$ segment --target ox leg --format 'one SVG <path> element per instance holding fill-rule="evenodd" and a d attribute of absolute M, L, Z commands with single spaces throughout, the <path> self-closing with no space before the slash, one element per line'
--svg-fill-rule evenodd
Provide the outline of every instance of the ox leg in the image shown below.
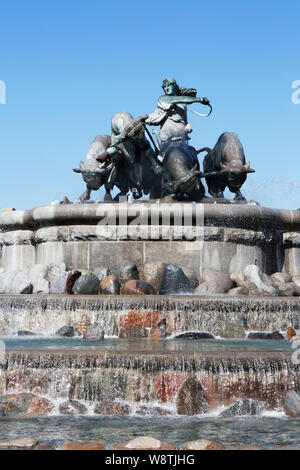
<path fill-rule="evenodd" d="M 237 190 L 235 194 L 234 200 L 242 201 L 246 201 L 246 199 L 242 194 L 240 190 Z"/>
<path fill-rule="evenodd" d="M 90 190 L 87 186 L 86 189 L 86 191 L 78 198 L 82 201 L 85 201 L 90 200 L 91 192 L 91 188 Z"/>

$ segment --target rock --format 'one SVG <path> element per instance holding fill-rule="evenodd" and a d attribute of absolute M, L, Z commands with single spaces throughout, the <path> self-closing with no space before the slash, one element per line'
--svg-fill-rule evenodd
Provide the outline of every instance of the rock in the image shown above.
<path fill-rule="evenodd" d="M 40 442 L 35 446 L 34 450 L 56 450 L 57 448 L 57 444 L 56 446 L 55 442 L 49 441 L 45 442 Z"/>
<path fill-rule="evenodd" d="M 216 283 L 201 282 L 199 285 L 195 290 L 194 294 L 206 295 L 223 294 L 226 292 L 225 291 L 221 286 Z"/>
<path fill-rule="evenodd" d="M 73 286 L 72 293 L 76 295 L 97 295 L 99 292 L 99 281 L 98 277 L 92 274 L 85 274 L 87 275 L 83 275 L 76 280 Z"/>
<path fill-rule="evenodd" d="M 277 331 L 275 331 L 271 333 L 263 332 L 253 332 L 248 334 L 247 339 L 269 340 L 280 340 L 284 339 L 284 336 L 280 333 Z"/>
<path fill-rule="evenodd" d="M 230 275 L 230 279 L 236 284 L 240 284 L 238 283 L 243 282 L 245 281 L 245 277 L 244 273 L 232 273 Z"/>
<path fill-rule="evenodd" d="M 102 441 L 68 441 L 63 443 L 63 445 L 58 449 L 61 450 L 68 450 L 75 451 L 73 450 L 84 451 L 93 451 L 104 450 L 106 446 L 106 444 Z"/>
<path fill-rule="evenodd" d="M 106 278 L 111 275 L 111 272 L 109 268 L 108 267 L 100 266 L 94 269 L 92 274 L 96 275 L 98 277 L 99 281 L 100 282 L 104 280 Z"/>
<path fill-rule="evenodd" d="M 297 287 L 293 282 L 289 282 L 291 283 L 281 284 L 278 287 L 278 292 L 279 296 L 293 296 L 298 295 L 298 291 L 299 292 Z"/>
<path fill-rule="evenodd" d="M 224 450 L 228 448 L 222 444 L 218 444 L 212 441 L 201 439 L 202 440 L 191 441 L 184 443 L 182 447 L 183 450 L 206 450 L 204 451 L 211 450 Z"/>
<path fill-rule="evenodd" d="M 125 261 L 115 272 L 115 275 L 120 279 L 121 283 L 124 283 L 130 280 L 138 280 L 139 278 L 139 272 L 137 266 L 133 263 L 129 261 Z"/>
<path fill-rule="evenodd" d="M 299 288 L 300 288 L 300 275 L 295 275 L 297 276 L 293 276 L 292 279 L 293 283 Z"/>
<path fill-rule="evenodd" d="M 55 278 L 59 277 L 65 273 L 66 271 L 66 265 L 63 263 L 53 263 L 48 265 L 48 269 L 47 280 L 51 283 Z"/>
<path fill-rule="evenodd" d="M 102 341 L 104 338 L 104 332 L 102 328 L 99 324 L 95 323 L 90 327 L 89 327 L 83 336 L 83 339 L 86 340 L 91 340 Z"/>
<path fill-rule="evenodd" d="M 149 334 L 149 338 L 154 339 L 158 339 L 165 338 L 167 335 L 166 328 L 167 328 L 165 319 L 163 319 L 156 326 L 152 328 Z"/>
<path fill-rule="evenodd" d="M 38 397 L 30 393 L 21 393 L 19 394 L 14 394 L 0 397 L 0 415 L 12 417 L 25 416 L 25 415 L 44 416 L 53 409 L 53 404 L 47 399 Z"/>
<path fill-rule="evenodd" d="M 194 283 L 188 278 L 180 267 L 176 265 L 171 264 L 167 264 L 164 268 L 163 275 L 163 279 L 161 285 L 159 289 L 159 295 L 167 295 L 176 294 L 178 295 L 182 293 L 194 293 Z"/>
<path fill-rule="evenodd" d="M 226 320 L 224 324 L 221 328 L 219 334 L 222 338 L 244 338 L 247 336 L 243 327 L 240 323 L 228 320 Z"/>
<path fill-rule="evenodd" d="M 31 450 L 35 449 L 36 444 L 37 445 L 38 441 L 32 438 L 17 438 L 19 439 L 1 440 L 0 443 L 0 450 Z"/>
<path fill-rule="evenodd" d="M 243 287 L 238 287 L 234 288 L 229 291 L 228 290 L 228 295 L 247 295 L 249 294 L 249 290 L 247 288 Z"/>
<path fill-rule="evenodd" d="M 242 287 L 247 289 L 249 291 L 257 290 L 257 289 L 256 285 L 252 282 L 248 281 L 244 280 L 246 281 L 241 281 L 238 283 L 238 287 Z"/>
<path fill-rule="evenodd" d="M 300 417 L 300 394 L 295 392 L 296 391 L 291 391 L 286 395 L 284 405 L 284 410 L 287 415 L 293 417 Z"/>
<path fill-rule="evenodd" d="M 204 332 L 185 332 L 174 337 L 174 339 L 182 339 L 197 340 L 210 339 L 214 339 L 214 336 L 211 334 Z"/>
<path fill-rule="evenodd" d="M 230 277 L 230 275 L 214 270 L 210 269 L 206 269 L 203 273 L 203 281 L 207 283 L 208 284 L 216 285 L 223 289 L 224 292 L 228 292 L 230 289 L 234 288 L 234 284 Z"/>
<path fill-rule="evenodd" d="M 139 326 L 132 326 L 134 327 L 122 328 L 121 327 L 119 334 L 119 338 L 123 339 L 140 338 L 144 338 L 148 337 L 148 333 L 147 329 Z"/>
<path fill-rule="evenodd" d="M 155 293 L 157 293 L 158 292 L 163 279 L 164 269 L 166 265 L 166 263 L 152 263 L 148 262 L 150 263 L 145 263 L 142 268 L 141 277 L 141 279 L 145 282 L 149 283 L 154 289 Z"/>
<path fill-rule="evenodd" d="M 248 295 L 251 296 L 257 296 L 255 297 L 259 296 L 261 297 L 264 296 L 268 296 L 272 295 L 268 292 L 262 290 L 256 289 L 254 290 L 250 290 Z M 274 295 L 276 294 L 271 294 Z"/>
<path fill-rule="evenodd" d="M 45 442 L 38 442 L 37 446 L 33 449 L 36 451 L 41 451 L 45 450 L 48 451 L 53 450 L 57 450 L 57 445 L 55 442 L 51 441 L 47 441 Z"/>
<path fill-rule="evenodd" d="M 33 398 L 30 403 L 27 414 L 35 416 L 45 416 L 50 412 L 53 410 L 54 406 L 48 399 L 44 398 L 37 397 L 33 397 Z"/>
<path fill-rule="evenodd" d="M 33 294 L 49 294 L 50 292 L 50 287 L 49 283 L 46 279 L 42 279 L 38 281 L 36 281 L 34 282 L 33 287 Z"/>
<path fill-rule="evenodd" d="M 50 294 L 66 294 L 66 285 L 69 273 L 70 272 L 64 272 L 53 279 L 50 284 Z"/>
<path fill-rule="evenodd" d="M 121 290 L 121 294 L 124 295 L 154 295 L 155 292 L 153 287 L 149 284 L 143 281 L 137 280 L 130 280 L 126 282 L 125 283 Z"/>
<path fill-rule="evenodd" d="M 180 415 L 188 415 L 188 416 L 201 414 L 209 412 L 208 411 L 207 401 L 205 393 L 201 384 L 195 377 L 188 377 L 179 390 L 177 397 L 176 404 L 177 413 Z"/>
<path fill-rule="evenodd" d="M 106 402 L 101 402 L 96 405 L 94 409 L 94 413 L 96 414 L 105 415 L 128 415 L 130 412 L 130 407 L 127 405 L 121 404 L 117 402 L 116 402 L 104 401 Z"/>
<path fill-rule="evenodd" d="M 141 436 L 133 439 L 120 444 L 113 445 L 111 449 L 118 450 L 177 450 L 179 449 L 175 446 L 166 442 L 160 441 L 154 438 L 147 436 Z"/>
<path fill-rule="evenodd" d="M 71 204 L 71 203 L 67 196 L 64 196 L 63 200 L 60 202 L 60 206 L 61 205 Z"/>
<path fill-rule="evenodd" d="M 245 268 L 244 272 L 246 279 L 247 280 L 254 283 L 259 290 L 268 292 L 270 294 L 275 296 L 276 292 L 275 288 L 266 284 L 264 280 L 264 275 L 260 269 L 255 265 L 249 265 Z"/>
<path fill-rule="evenodd" d="M 19 291 L 21 292 L 16 292 L 18 295 L 18 293 L 21 294 L 32 294 L 33 292 L 33 286 L 30 282 L 28 285 L 21 290 Z"/>
<path fill-rule="evenodd" d="M 224 417 L 245 416 L 259 416 L 262 412 L 264 407 L 264 403 L 260 401 L 256 400 L 246 399 L 239 399 L 231 406 L 220 414 L 220 417 Z"/>
<path fill-rule="evenodd" d="M 297 333 L 296 332 L 292 327 L 288 327 L 287 332 L 287 337 L 289 341 L 290 341 L 292 337 L 296 336 Z"/>
<path fill-rule="evenodd" d="M 37 336 L 37 333 L 31 332 L 32 331 L 23 330 L 19 330 L 17 334 L 17 335 L 21 337 L 24 336 Z"/>
<path fill-rule="evenodd" d="M 73 400 L 70 400 L 60 404 L 59 408 L 59 412 L 64 415 L 77 415 L 86 414 L 87 410 L 86 406 L 77 401 Z"/>
<path fill-rule="evenodd" d="M 69 272 L 66 282 L 66 290 L 67 294 L 71 295 L 72 294 L 72 290 L 75 283 L 81 276 L 81 272 L 77 270 L 76 270 Z"/>
<path fill-rule="evenodd" d="M 29 269 L 29 278 L 31 283 L 33 284 L 43 279 L 47 279 L 49 267 L 47 264 L 35 264 L 34 266 Z"/>
<path fill-rule="evenodd" d="M 66 325 L 57 330 L 55 334 L 58 336 L 65 337 L 74 337 L 76 334 L 77 336 L 77 330 L 72 326 L 68 326 Z"/>
<path fill-rule="evenodd" d="M 110 295 L 119 295 L 120 293 L 121 285 L 119 281 L 116 276 L 110 275 L 102 280 L 100 283 L 100 290 L 101 294 Z"/>
<path fill-rule="evenodd" d="M 140 407 L 142 408 L 137 409 L 135 413 L 138 415 L 145 416 L 171 416 L 172 414 L 172 412 L 170 410 L 156 406 L 148 406 L 144 405 Z"/>
<path fill-rule="evenodd" d="M 278 281 L 282 284 L 284 284 L 292 282 L 292 276 L 289 274 L 281 272 L 277 272 L 273 274 L 272 273 L 271 277 L 274 281 Z"/>

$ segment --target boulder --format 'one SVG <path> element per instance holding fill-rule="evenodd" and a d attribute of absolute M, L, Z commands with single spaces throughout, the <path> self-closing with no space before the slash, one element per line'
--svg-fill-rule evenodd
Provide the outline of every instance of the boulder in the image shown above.
<path fill-rule="evenodd" d="M 77 270 L 75 270 L 70 272 L 69 271 L 68 276 L 66 282 L 66 290 L 67 294 L 71 295 L 72 294 L 72 290 L 75 283 L 81 276 L 81 272 Z"/>
<path fill-rule="evenodd" d="M 179 390 L 177 397 L 176 404 L 177 413 L 180 415 L 189 415 L 187 416 L 202 414 L 208 412 L 208 408 L 206 395 L 200 382 L 194 377 L 188 377 Z"/>
<path fill-rule="evenodd" d="M 130 408 L 128 405 L 117 402 L 105 401 L 106 402 L 101 402 L 96 405 L 94 409 L 94 413 L 96 414 L 105 415 L 128 415 L 130 412 Z"/>
<path fill-rule="evenodd" d="M 89 327 L 83 336 L 83 339 L 86 340 L 91 340 L 102 341 L 104 338 L 104 332 L 102 328 L 98 323 L 93 323 L 95 324 L 90 327 Z"/>
<path fill-rule="evenodd" d="M 233 280 L 231 281 L 238 285 L 240 282 L 244 282 L 245 281 L 245 277 L 244 273 L 231 273 L 230 275 L 230 279 Z"/>
<path fill-rule="evenodd" d="M 237 286 L 240 287 L 246 288 L 249 291 L 257 290 L 257 289 L 256 285 L 252 282 L 248 281 L 244 280 L 246 281 L 240 281 Z"/>
<path fill-rule="evenodd" d="M 281 272 L 277 272 L 273 274 L 272 273 L 271 278 L 275 281 L 277 281 L 282 284 L 288 283 L 292 282 L 292 276 L 289 274 Z"/>
<path fill-rule="evenodd" d="M 221 444 L 216 443 L 212 441 L 201 439 L 202 440 L 191 441 L 184 443 L 182 447 L 183 450 L 191 451 L 194 450 L 202 450 L 206 451 L 211 450 L 225 450 L 228 448 L 227 447 Z"/>
<path fill-rule="evenodd" d="M 66 271 L 66 265 L 63 263 L 51 263 L 53 264 L 49 264 L 48 267 L 47 280 L 51 283 L 55 278 L 59 277 L 65 273 Z"/>
<path fill-rule="evenodd" d="M 205 295 L 224 294 L 225 292 L 224 288 L 219 285 L 216 283 L 201 282 L 198 287 L 195 289 L 194 294 Z"/>
<path fill-rule="evenodd" d="M 292 282 L 288 282 L 290 283 L 280 284 L 278 287 L 278 292 L 279 296 L 293 296 L 298 295 L 299 291 L 298 289 L 300 289 Z"/>
<path fill-rule="evenodd" d="M 1 440 L 0 443 L 0 450 L 34 450 L 39 442 L 37 440 L 33 438 L 24 437 L 22 438 L 13 439 L 5 440 Z"/>
<path fill-rule="evenodd" d="M 111 275 L 111 272 L 109 268 L 104 266 L 99 266 L 94 269 L 92 274 L 96 275 L 98 277 L 99 281 L 100 282 L 104 280 L 106 278 Z"/>
<path fill-rule="evenodd" d="M 148 333 L 147 329 L 140 326 L 131 326 L 133 327 L 122 328 L 120 329 L 119 334 L 119 338 L 123 339 L 142 338 L 146 338 L 148 337 Z"/>
<path fill-rule="evenodd" d="M 260 416 L 264 408 L 264 403 L 260 401 L 256 400 L 248 399 L 239 399 L 232 405 L 227 409 L 223 411 L 220 415 L 220 417 L 224 417 L 245 416 Z"/>
<path fill-rule="evenodd" d="M 63 443 L 59 450 L 81 451 L 95 451 L 104 450 L 106 446 L 106 444 L 102 441 L 68 441 Z"/>
<path fill-rule="evenodd" d="M 75 295 L 97 295 L 99 292 L 99 281 L 98 277 L 92 274 L 87 274 L 79 277 L 75 282 L 72 289 L 72 293 Z"/>
<path fill-rule="evenodd" d="M 50 294 L 66 294 L 66 285 L 69 273 L 70 272 L 63 272 L 63 273 L 59 275 L 52 280 L 50 284 Z"/>
<path fill-rule="evenodd" d="M 148 436 L 141 436 L 133 439 L 120 444 L 113 445 L 112 448 L 114 450 L 179 450 L 176 446 L 156 439 Z"/>
<path fill-rule="evenodd" d="M 155 293 L 154 288 L 149 284 L 143 281 L 137 280 L 129 280 L 122 286 L 121 293 L 123 295 L 154 295 Z"/>
<path fill-rule="evenodd" d="M 26 336 L 37 336 L 37 333 L 31 332 L 32 331 L 23 330 L 19 330 L 17 334 L 19 337 Z"/>
<path fill-rule="evenodd" d="M 139 272 L 137 266 L 133 263 L 129 261 L 125 261 L 118 269 L 116 269 L 114 274 L 120 279 L 121 283 L 124 283 L 130 280 L 138 280 L 139 278 Z"/>
<path fill-rule="evenodd" d="M 152 263 L 148 262 L 143 265 L 141 275 L 141 279 L 145 282 L 149 283 L 154 289 L 155 293 L 157 293 L 158 292 L 163 279 L 164 269 L 166 265 L 166 263 Z"/>
<path fill-rule="evenodd" d="M 289 326 L 287 330 L 287 339 L 290 341 L 292 337 L 296 336 L 297 334 L 295 330 L 291 327 Z"/>
<path fill-rule="evenodd" d="M 197 340 L 210 339 L 214 339 L 214 336 L 211 334 L 204 332 L 184 332 L 186 333 L 182 333 L 174 337 L 174 339 L 182 339 Z"/>
<path fill-rule="evenodd" d="M 245 330 L 241 324 L 237 322 L 229 320 L 226 320 L 224 324 L 221 328 L 219 334 L 222 338 L 245 338 L 246 336 Z"/>
<path fill-rule="evenodd" d="M 156 326 L 152 328 L 149 334 L 149 338 L 154 339 L 159 339 L 164 338 L 167 336 L 166 327 L 167 329 L 166 320 L 164 319 L 162 319 Z"/>
<path fill-rule="evenodd" d="M 249 265 L 245 268 L 244 272 L 246 279 L 247 280 L 254 283 L 259 290 L 268 292 L 269 294 L 274 295 L 276 294 L 276 289 L 270 285 L 269 285 L 264 281 L 266 281 L 266 277 L 262 271 L 255 265 Z"/>
<path fill-rule="evenodd" d="M 234 284 L 230 277 L 230 275 L 215 270 L 209 269 L 205 269 L 202 276 L 204 282 L 208 284 L 216 285 L 223 289 L 224 292 L 228 292 L 230 289 L 234 288 Z"/>
<path fill-rule="evenodd" d="M 35 264 L 34 266 L 29 269 L 29 278 L 31 283 L 34 284 L 34 283 L 43 279 L 47 279 L 49 267 L 47 264 Z"/>
<path fill-rule="evenodd" d="M 86 414 L 87 410 L 86 406 L 79 402 L 75 400 L 70 400 L 60 404 L 59 408 L 59 412 L 64 415 L 79 415 Z"/>
<path fill-rule="evenodd" d="M 249 290 L 247 288 L 243 287 L 237 287 L 232 289 L 231 288 L 228 292 L 228 295 L 247 295 L 249 294 Z"/>
<path fill-rule="evenodd" d="M 100 290 L 101 294 L 108 295 L 119 295 L 120 293 L 121 285 L 119 281 L 116 276 L 112 275 L 109 275 L 109 276 L 103 279 L 100 283 Z"/>
<path fill-rule="evenodd" d="M 173 413 L 169 410 L 168 409 L 157 406 L 151 406 L 143 405 L 134 412 L 138 415 L 145 416 L 171 416 Z"/>
<path fill-rule="evenodd" d="M 271 333 L 265 332 L 253 332 L 248 334 L 247 339 L 269 340 L 280 340 L 284 339 L 284 336 L 279 332 L 277 331 L 275 331 Z"/>
<path fill-rule="evenodd" d="M 33 284 L 33 294 L 49 294 L 50 292 L 50 287 L 49 282 L 45 279 L 40 279 L 42 280 L 35 281 Z"/>
<path fill-rule="evenodd" d="M 300 288 L 300 275 L 296 275 L 292 277 L 292 280 L 295 285 L 299 288 Z"/>
<path fill-rule="evenodd" d="M 163 279 L 161 285 L 159 289 L 159 294 L 161 295 L 180 294 L 193 293 L 195 288 L 194 282 L 190 280 L 179 266 L 171 264 L 167 264 L 164 268 L 163 275 Z"/>
<path fill-rule="evenodd" d="M 77 335 L 78 333 L 76 329 L 72 326 L 68 326 L 66 325 L 57 330 L 55 334 L 58 336 L 65 337 L 73 337 Z"/>
<path fill-rule="evenodd" d="M 30 393 L 21 393 L 17 394 L 13 394 L 0 397 L 0 415 L 14 417 L 29 415 L 36 416 L 44 416 L 48 414 L 54 407 L 52 403 L 47 399 L 38 397 Z"/>
<path fill-rule="evenodd" d="M 300 417 L 300 394 L 295 392 L 296 391 L 291 391 L 286 395 L 284 405 L 284 410 L 287 415 L 293 417 Z"/>

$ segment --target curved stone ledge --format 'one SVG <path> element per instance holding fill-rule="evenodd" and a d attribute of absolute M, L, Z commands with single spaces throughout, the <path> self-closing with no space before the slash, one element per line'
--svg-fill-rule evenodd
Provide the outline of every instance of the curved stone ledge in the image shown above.
<path fill-rule="evenodd" d="M 29 211 L 0 212 L 0 226 L 3 231 L 14 230 L 20 228 L 48 226 L 67 225 L 93 225 L 106 218 L 115 219 L 117 225 L 133 221 L 138 216 L 140 225 L 148 225 L 151 220 L 159 220 L 159 225 L 164 225 L 164 219 L 170 213 L 171 225 L 181 224 L 183 213 L 185 218 L 197 223 L 203 218 L 205 225 L 245 228 L 252 230 L 263 230 L 300 231 L 300 211 L 274 209 L 247 204 L 195 204 L 178 202 L 169 204 L 165 203 L 156 204 L 148 203 L 119 204 L 115 203 L 85 204 L 76 205 L 72 204 L 56 206 L 42 206 Z"/>

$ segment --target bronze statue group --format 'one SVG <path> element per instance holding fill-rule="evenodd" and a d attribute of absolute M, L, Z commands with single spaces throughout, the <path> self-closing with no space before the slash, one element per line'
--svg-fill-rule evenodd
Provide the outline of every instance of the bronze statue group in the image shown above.
<path fill-rule="evenodd" d="M 81 173 L 87 189 L 80 197 L 81 202 L 90 200 L 91 192 L 99 189 L 104 185 L 105 191 L 104 202 L 113 201 L 111 192 L 115 186 L 120 191 L 113 200 L 118 201 L 121 196 L 126 197 L 130 192 L 135 200 L 148 195 L 150 199 L 161 199 L 172 195 L 173 200 L 192 201 L 201 201 L 205 195 L 205 189 L 200 179 L 205 178 L 209 193 L 215 198 L 223 198 L 226 187 L 235 194 L 235 200 L 245 200 L 240 190 L 249 172 L 254 172 L 246 162 L 243 148 L 236 133 L 226 132 L 221 135 L 213 149 L 207 147 L 197 150 L 189 144 L 192 128 L 187 119 L 188 110 L 200 116 L 209 116 L 213 110 L 208 99 L 197 97 L 196 89 L 179 87 L 174 78 L 168 78 L 163 81 L 162 87 L 165 93 L 157 100 L 157 107 L 152 114 L 135 119 L 127 112 L 119 112 L 114 115 L 111 122 L 111 136 L 98 135 L 89 147 L 86 158 L 86 163 L 81 162 L 79 168 L 73 171 Z M 201 114 L 187 107 L 194 103 L 199 103 L 209 107 L 208 114 Z M 200 169 L 198 153 L 206 152 L 203 162 L 203 173 Z M 156 143 L 147 126 L 160 126 L 160 131 L 153 130 L 156 139 Z"/>

